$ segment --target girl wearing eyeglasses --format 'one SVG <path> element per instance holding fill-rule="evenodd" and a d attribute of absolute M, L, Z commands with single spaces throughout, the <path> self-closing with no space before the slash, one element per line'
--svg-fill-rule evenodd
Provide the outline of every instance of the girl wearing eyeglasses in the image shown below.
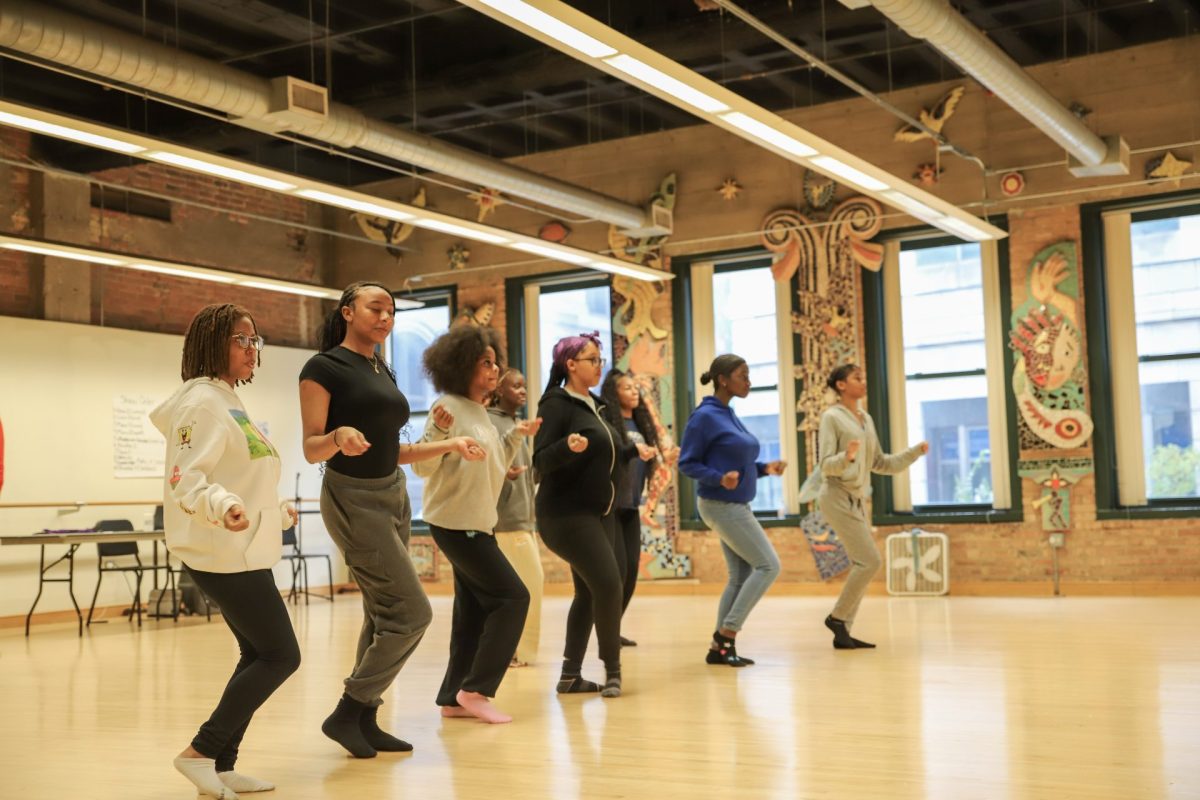
<path fill-rule="evenodd" d="M 530 599 L 529 592 L 495 540 L 497 502 L 524 438 L 536 434 L 540 420 L 519 421 L 502 438 L 488 417 L 487 404 L 496 389 L 499 375 L 498 338 L 490 328 L 459 324 L 435 340 L 423 354 L 423 365 L 435 388 L 442 393 L 427 421 L 423 441 L 438 442 L 457 435 L 475 439 L 481 458 L 471 461 L 454 452 L 414 465 L 414 471 L 424 479 L 423 519 L 429 524 L 434 541 L 453 566 L 455 592 L 448 665 L 436 700 L 444 717 L 473 717 L 492 724 L 510 723 L 513 718 L 491 704 L 520 640 Z"/>
<path fill-rule="evenodd" d="M 419 643 L 432 618 L 432 610 L 409 555 L 411 507 L 401 466 L 454 453 L 467 460 L 483 458 L 476 442 L 463 436 L 401 445 L 400 434 L 409 421 L 409 403 L 377 349 L 388 339 L 394 323 L 395 299 L 387 288 L 375 282 L 359 282 L 349 285 L 321 331 L 321 351 L 307 362 L 300 373 L 300 395 L 305 457 L 310 463 L 325 462 L 320 501 L 321 515 L 330 536 L 343 554 L 349 573 L 363 593 L 364 618 L 353 669 L 344 682 L 345 692 L 331 715 L 323 722 L 322 731 L 357 758 L 374 758 L 379 751 L 411 751 L 412 745 L 380 729 L 377 715 L 383 696 Z"/>
<path fill-rule="evenodd" d="M 615 502 L 619 435 L 600 414 L 600 401 L 590 390 L 599 384 L 605 362 L 601 356 L 599 332 L 562 338 L 553 348 L 553 363 L 546 389 L 537 408 L 543 422 L 534 442 L 533 465 L 540 478 L 535 504 L 538 528 L 547 547 L 570 564 L 575 592 L 568 616 L 563 668 L 556 690 L 560 693 L 599 692 L 607 698 L 621 695 L 620 650 L 620 626 L 623 582 L 614 551 L 615 528 L 612 514 Z M 594 623 L 606 674 L 603 686 L 582 677 L 582 663 Z"/>
<path fill-rule="evenodd" d="M 282 530 L 296 523 L 296 510 L 278 494 L 281 463 L 278 452 L 251 420 L 235 390 L 238 385 L 251 383 L 263 345 L 250 312 L 238 305 L 208 305 L 192 319 L 184 339 L 181 372 L 184 384 L 149 416 L 168 441 L 164 487 L 164 525 L 168 549 L 181 560 L 198 587 L 217 604 L 242 653 L 214 711 L 173 764 L 204 795 L 231 800 L 239 793 L 274 790 L 274 784 L 234 772 L 240 744 L 254 713 L 299 666 L 301 652 L 271 569 L 281 558 Z"/>

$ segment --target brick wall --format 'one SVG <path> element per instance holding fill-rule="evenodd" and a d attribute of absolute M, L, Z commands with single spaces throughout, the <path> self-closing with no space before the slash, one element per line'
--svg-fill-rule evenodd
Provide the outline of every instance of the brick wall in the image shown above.
<path fill-rule="evenodd" d="M 39 305 L 36 295 L 38 291 L 29 256 L 15 251 L 0 250 L 0 315 L 27 317 L 36 316 Z M 30 226 L 30 171 L 0 163 L 0 231 L 7 233 L 27 233 Z M 16 161 L 24 160 L 29 153 L 30 133 L 16 129 L 0 127 L 0 156 Z"/>

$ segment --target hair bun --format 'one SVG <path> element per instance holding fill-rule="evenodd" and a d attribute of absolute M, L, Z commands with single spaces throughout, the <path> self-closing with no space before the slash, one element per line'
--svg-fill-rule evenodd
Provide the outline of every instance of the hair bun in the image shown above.
<path fill-rule="evenodd" d="M 699 379 L 702 385 L 707 385 L 712 381 L 712 377 L 710 371 L 706 371 L 702 373 Z"/>

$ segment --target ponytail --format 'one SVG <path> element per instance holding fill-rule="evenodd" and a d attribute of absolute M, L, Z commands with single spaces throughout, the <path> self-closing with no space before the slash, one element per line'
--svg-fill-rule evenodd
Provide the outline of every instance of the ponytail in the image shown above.
<path fill-rule="evenodd" d="M 700 381 L 702 385 L 714 384 L 714 392 L 719 386 L 718 378 L 722 376 L 728 378 L 736 370 L 746 363 L 745 359 L 735 354 L 723 354 L 717 356 L 711 364 L 709 369 L 700 375 Z"/>

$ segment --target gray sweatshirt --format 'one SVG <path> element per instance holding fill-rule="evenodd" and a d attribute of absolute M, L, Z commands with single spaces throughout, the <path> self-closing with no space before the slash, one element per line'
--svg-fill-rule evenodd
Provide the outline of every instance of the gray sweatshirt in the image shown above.
<path fill-rule="evenodd" d="M 435 425 L 432 412 L 427 419 L 423 441 L 439 441 L 458 436 L 471 436 L 486 450 L 487 456 L 481 461 L 466 461 L 456 452 L 412 464 L 413 471 L 424 479 L 423 518 L 429 524 L 450 530 L 494 532 L 497 520 L 497 503 L 506 480 L 506 474 L 521 444 L 522 435 L 514 427 L 502 438 L 492 423 L 484 406 L 465 397 L 447 394 L 439 398 L 434 405 L 443 407 L 453 415 L 454 421 L 449 431 L 442 431 Z"/>
<path fill-rule="evenodd" d="M 873 422 L 869 414 L 863 412 L 863 422 L 850 410 L 839 403 L 825 410 L 820 418 L 819 443 L 820 466 L 826 485 L 840 489 L 856 497 L 862 497 L 870 485 L 870 473 L 896 474 L 908 468 L 922 454 L 919 445 L 911 447 L 899 454 L 885 454 L 881 450 Z M 861 445 L 853 462 L 846 460 L 846 450 L 851 440 L 859 440 Z"/>
<path fill-rule="evenodd" d="M 527 438 L 519 443 L 517 454 L 511 465 L 515 467 L 523 466 L 527 469 L 513 480 L 505 480 L 498 503 L 497 509 L 498 519 L 494 530 L 504 532 L 531 531 L 535 530 L 534 483 L 531 468 L 531 446 Z M 491 407 L 487 411 L 502 440 L 511 433 L 518 420 L 496 407 Z"/>

